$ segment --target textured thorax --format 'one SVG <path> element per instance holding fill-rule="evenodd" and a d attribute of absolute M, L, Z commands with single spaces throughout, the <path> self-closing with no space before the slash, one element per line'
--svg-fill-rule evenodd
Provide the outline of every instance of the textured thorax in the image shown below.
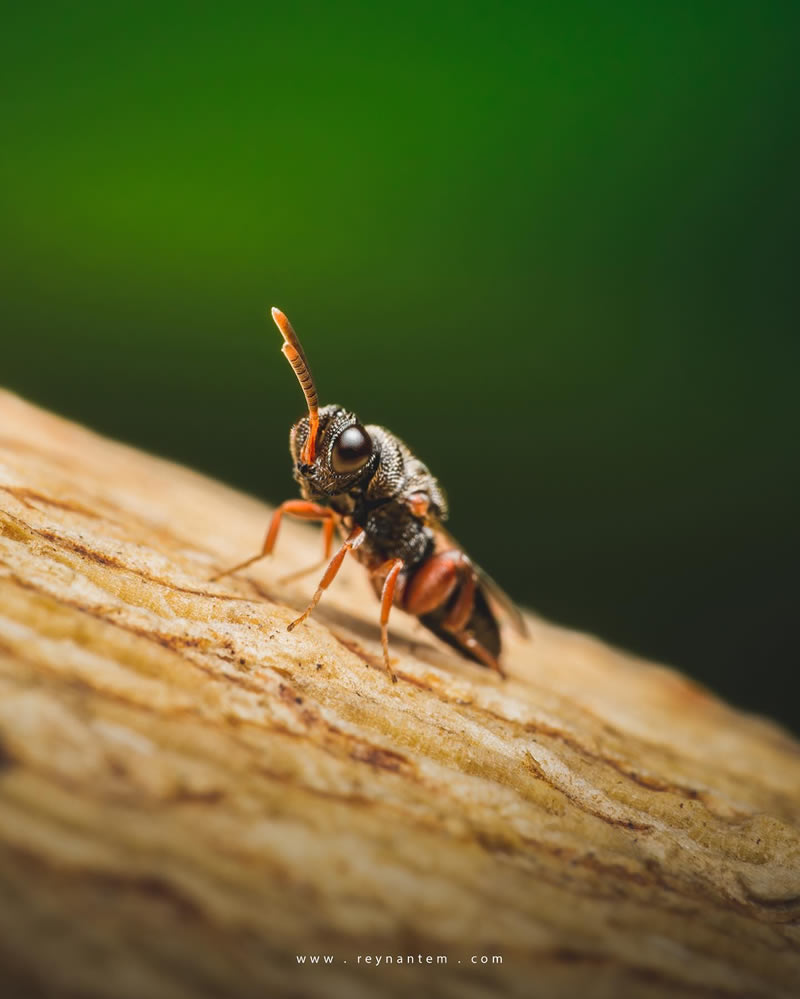
<path fill-rule="evenodd" d="M 384 428 L 370 424 L 367 428 L 380 455 L 378 465 L 365 490 L 365 496 L 368 504 L 390 499 L 405 501 L 412 495 L 424 495 L 428 502 L 430 512 L 442 521 L 447 515 L 447 506 L 444 494 L 434 477 L 423 463 L 415 457 L 404 443 Z"/>

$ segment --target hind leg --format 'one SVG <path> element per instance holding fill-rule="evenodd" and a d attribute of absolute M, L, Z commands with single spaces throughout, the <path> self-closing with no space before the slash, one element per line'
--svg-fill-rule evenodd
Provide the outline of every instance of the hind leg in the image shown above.
<path fill-rule="evenodd" d="M 456 588 L 460 587 L 453 605 L 442 621 L 442 626 L 461 646 L 479 659 L 483 664 L 504 676 L 504 672 L 496 657 L 478 641 L 468 628 L 475 608 L 475 595 L 478 578 L 468 557 L 456 548 L 433 556 L 416 571 L 410 580 L 403 595 L 403 608 L 410 613 L 420 616 L 430 613 L 444 606 L 451 597 Z"/>

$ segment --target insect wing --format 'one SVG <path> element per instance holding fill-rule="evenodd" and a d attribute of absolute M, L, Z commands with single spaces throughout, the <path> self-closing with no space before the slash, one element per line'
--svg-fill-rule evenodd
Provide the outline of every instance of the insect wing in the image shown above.
<path fill-rule="evenodd" d="M 473 567 L 482 585 L 489 596 L 504 612 L 515 631 L 522 637 L 529 637 L 529 630 L 522 613 L 513 601 L 505 592 L 481 567 L 473 563 Z"/>

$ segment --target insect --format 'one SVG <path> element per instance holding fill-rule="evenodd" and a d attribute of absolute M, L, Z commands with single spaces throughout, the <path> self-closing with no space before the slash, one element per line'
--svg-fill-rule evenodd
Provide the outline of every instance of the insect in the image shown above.
<path fill-rule="evenodd" d="M 283 336 L 282 350 L 298 377 L 309 411 L 292 426 L 289 441 L 296 482 L 304 499 L 288 499 L 275 510 L 260 553 L 214 576 L 214 580 L 241 570 L 272 553 L 284 514 L 324 524 L 324 562 L 330 560 L 307 610 L 287 626 L 290 631 L 307 619 L 338 572 L 348 551 L 365 567 L 380 603 L 381 638 L 385 668 L 394 683 L 397 679 L 389 659 L 388 622 L 393 604 L 418 617 L 423 625 L 465 657 L 505 675 L 500 663 L 501 644 L 500 631 L 492 604 L 503 609 L 518 633 L 527 634 L 523 617 L 510 599 L 466 554 L 442 526 L 448 511 L 444 493 L 426 466 L 398 438 L 381 426 L 362 425 L 354 414 L 337 405 L 319 406 L 317 391 L 303 350 L 291 323 L 281 311 L 273 307 L 272 316 Z M 334 531 L 338 528 L 344 540 L 331 559 Z"/>

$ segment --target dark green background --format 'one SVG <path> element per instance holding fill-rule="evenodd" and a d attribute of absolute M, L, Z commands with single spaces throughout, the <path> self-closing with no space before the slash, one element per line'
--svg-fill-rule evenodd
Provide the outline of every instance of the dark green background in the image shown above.
<path fill-rule="evenodd" d="M 106 432 L 205 470 L 276 502 L 293 494 L 286 435 L 303 404 L 266 312 L 275 303 L 290 315 L 304 340 L 324 400 L 343 403 L 404 437 L 441 479 L 451 498 L 453 532 L 518 600 L 553 618 L 685 669 L 738 703 L 797 724 L 798 286 L 800 103 L 800 3 L 640 3 L 539 7 L 533 4 L 121 5 L 18 4 L 4 14 L 0 54 L 2 81 L 2 381 L 17 391 Z"/>

